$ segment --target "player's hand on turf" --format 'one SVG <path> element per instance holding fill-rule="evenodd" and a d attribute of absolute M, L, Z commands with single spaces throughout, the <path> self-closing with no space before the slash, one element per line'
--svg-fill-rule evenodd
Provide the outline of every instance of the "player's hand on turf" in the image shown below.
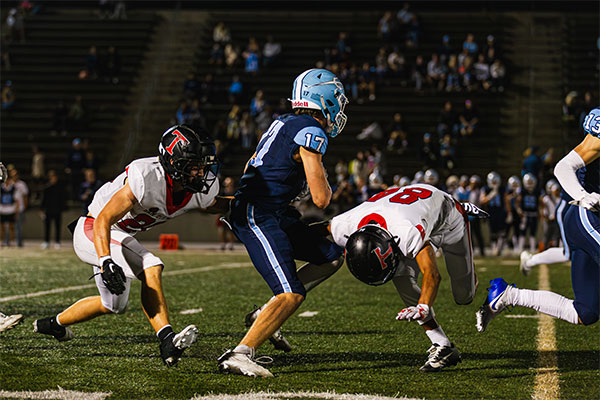
<path fill-rule="evenodd" d="M 104 260 L 102 267 L 101 277 L 104 284 L 107 288 L 112 294 L 118 295 L 122 294 L 125 290 L 125 286 L 126 278 L 124 273 L 121 267 L 114 263 L 114 261 L 110 258 Z"/>
<path fill-rule="evenodd" d="M 396 317 L 396 320 L 405 320 L 409 321 L 424 320 L 429 316 L 430 309 L 427 304 L 419 304 L 417 305 L 408 307 L 400 311 Z"/>
<path fill-rule="evenodd" d="M 577 205 L 586 209 L 593 212 L 600 211 L 600 193 L 588 193 L 580 199 L 576 201 L 571 201 L 570 204 Z"/>

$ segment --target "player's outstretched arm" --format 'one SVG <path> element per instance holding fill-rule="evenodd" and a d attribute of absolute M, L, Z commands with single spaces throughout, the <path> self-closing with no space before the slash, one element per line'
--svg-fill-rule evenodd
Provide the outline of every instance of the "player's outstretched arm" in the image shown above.
<path fill-rule="evenodd" d="M 321 209 L 325 208 L 329 205 L 332 195 L 332 191 L 328 182 L 322 162 L 322 156 L 320 153 L 312 152 L 304 147 L 300 147 L 299 153 L 302 160 L 308 185 L 314 204 Z"/>
<path fill-rule="evenodd" d="M 586 208 L 591 209 L 595 208 L 598 204 L 600 196 L 596 193 L 588 193 L 582 186 L 576 176 L 576 171 L 600 157 L 600 138 L 588 134 L 580 144 L 558 162 L 554 169 L 554 173 L 560 184 L 567 193 L 580 205 Z"/>
<path fill-rule="evenodd" d="M 137 201 L 127 182 L 120 190 L 115 193 L 102 210 L 95 220 L 93 228 L 93 234 L 94 244 L 98 258 L 106 256 L 110 256 L 110 227 L 131 210 Z"/>
<path fill-rule="evenodd" d="M 231 201 L 235 198 L 232 196 L 216 196 L 213 202 L 210 206 L 205 209 L 200 210 L 203 212 L 211 214 L 222 214 L 224 215 L 230 213 L 230 207 Z"/>
<path fill-rule="evenodd" d="M 419 300 L 419 304 L 427 304 L 428 306 L 432 306 L 436 297 L 439 286 L 441 280 L 441 276 L 438 269 L 435 256 L 435 251 L 428 241 L 415 258 L 423 275 L 421 294 Z"/>

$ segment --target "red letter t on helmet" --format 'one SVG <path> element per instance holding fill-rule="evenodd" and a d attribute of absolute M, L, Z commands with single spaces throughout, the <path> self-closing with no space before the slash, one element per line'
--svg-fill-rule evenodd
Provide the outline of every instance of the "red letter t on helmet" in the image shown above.
<path fill-rule="evenodd" d="M 188 139 L 184 137 L 182 133 L 181 134 L 178 130 L 174 130 L 172 133 L 176 136 L 172 142 L 166 149 L 167 152 L 171 155 L 173 155 L 173 149 L 178 142 L 180 141 L 184 141 L 185 143 L 189 143 Z"/>

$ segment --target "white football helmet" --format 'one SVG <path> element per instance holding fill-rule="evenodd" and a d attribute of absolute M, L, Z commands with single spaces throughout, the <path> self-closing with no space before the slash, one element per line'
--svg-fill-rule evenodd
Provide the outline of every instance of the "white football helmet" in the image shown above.
<path fill-rule="evenodd" d="M 526 190 L 531 191 L 535 190 L 535 189 L 537 185 L 537 178 L 531 173 L 526 173 L 523 177 L 523 186 Z"/>
<path fill-rule="evenodd" d="M 521 188 L 521 182 L 520 178 L 516 175 L 512 175 L 508 180 L 508 187 L 512 190 L 517 190 Z"/>
<path fill-rule="evenodd" d="M 437 185 L 439 181 L 439 176 L 437 172 L 433 169 L 429 169 L 425 171 L 424 178 L 424 182 L 433 186 Z"/>
<path fill-rule="evenodd" d="M 487 178 L 487 185 L 491 188 L 497 188 L 499 187 L 501 182 L 501 178 L 499 174 L 494 171 L 492 171 L 488 173 Z"/>

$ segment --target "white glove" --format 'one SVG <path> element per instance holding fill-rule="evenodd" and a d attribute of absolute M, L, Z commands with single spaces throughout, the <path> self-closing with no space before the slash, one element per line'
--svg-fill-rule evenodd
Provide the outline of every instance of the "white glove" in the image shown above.
<path fill-rule="evenodd" d="M 414 321 L 421 320 L 425 320 L 429 315 L 430 311 L 430 307 L 426 304 L 419 304 L 416 306 L 411 306 L 404 309 L 399 312 L 396 318 L 397 321 L 403 320 Z"/>
<path fill-rule="evenodd" d="M 584 208 L 590 211 L 600 211 L 600 193 L 586 193 L 583 197 L 578 200 L 574 200 L 568 203 L 570 204 L 579 206 Z"/>

